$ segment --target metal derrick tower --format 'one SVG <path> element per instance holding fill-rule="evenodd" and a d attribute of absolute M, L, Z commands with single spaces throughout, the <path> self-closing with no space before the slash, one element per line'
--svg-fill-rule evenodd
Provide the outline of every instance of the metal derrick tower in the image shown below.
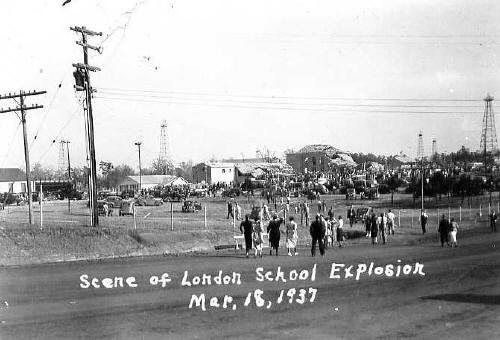
<path fill-rule="evenodd" d="M 163 120 L 161 125 L 160 144 L 160 150 L 159 159 L 161 163 L 165 166 L 165 172 L 169 172 L 169 171 L 173 170 L 173 163 L 171 157 L 170 150 L 170 146 L 168 134 L 168 126 L 167 121 Z"/>
<path fill-rule="evenodd" d="M 422 132 L 419 132 L 418 138 L 418 142 L 417 157 L 419 160 L 424 158 L 424 149 L 423 136 Z"/>
<path fill-rule="evenodd" d="M 494 151 L 498 150 L 498 144 L 496 132 L 495 122 L 493 110 L 492 105 L 494 98 L 488 94 L 484 99 L 485 105 L 482 126 L 482 131 L 480 145 L 480 150 L 485 154 Z"/>

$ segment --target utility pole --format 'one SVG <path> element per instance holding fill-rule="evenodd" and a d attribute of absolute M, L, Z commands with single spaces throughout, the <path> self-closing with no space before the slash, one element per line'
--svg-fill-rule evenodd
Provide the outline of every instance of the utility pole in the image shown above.
<path fill-rule="evenodd" d="M 136 142 L 134 144 L 139 147 L 138 148 L 139 168 L 139 177 L 140 181 L 139 188 L 139 192 L 140 196 L 142 193 L 142 174 L 141 157 L 141 146 L 142 142 Z"/>
<path fill-rule="evenodd" d="M 101 36 L 102 32 L 96 32 L 89 30 L 84 27 L 76 27 L 70 27 L 71 30 L 81 34 L 82 40 L 75 43 L 83 47 L 83 64 L 79 63 L 73 64 L 76 69 L 74 75 L 76 83 L 75 88 L 78 91 L 85 91 L 86 96 L 85 107 L 86 120 L 87 142 L 87 146 L 90 159 L 89 162 L 89 194 L 91 217 L 91 227 L 98 227 L 99 223 L 98 215 L 97 196 L 97 171 L 95 154 L 94 131 L 92 104 L 92 96 L 93 90 L 91 86 L 89 71 L 100 71 L 100 68 L 92 66 L 88 64 L 88 48 L 101 53 L 101 48 L 87 44 L 87 36 Z"/>
<path fill-rule="evenodd" d="M 73 190 L 72 191 L 73 187 L 71 181 L 71 169 L 70 160 L 69 145 L 70 141 L 68 140 L 61 140 L 61 142 L 62 144 L 66 144 L 67 157 L 67 161 L 68 167 L 67 166 L 68 176 L 68 180 L 70 184 L 71 188 L 71 190 L 68 194 L 68 213 L 71 213 L 71 205 L 70 194 Z"/>
<path fill-rule="evenodd" d="M 33 208 L 32 197 L 31 176 L 30 172 L 31 172 L 29 156 L 29 152 L 27 138 L 26 115 L 26 111 L 34 109 L 39 109 L 44 107 L 42 105 L 34 104 L 30 106 L 25 106 L 24 99 L 25 101 L 25 97 L 30 96 L 38 95 L 47 93 L 44 91 L 31 91 L 25 92 L 21 90 L 17 93 L 0 96 L 0 100 L 3 99 L 14 99 L 19 98 L 19 106 L 14 108 L 0 109 L 0 113 L 15 112 L 18 117 L 21 121 L 23 128 L 24 151 L 25 157 L 26 177 L 28 197 L 29 215 L 29 224 L 32 225 L 33 223 Z M 21 112 L 21 116 L 18 115 L 17 112 Z"/>

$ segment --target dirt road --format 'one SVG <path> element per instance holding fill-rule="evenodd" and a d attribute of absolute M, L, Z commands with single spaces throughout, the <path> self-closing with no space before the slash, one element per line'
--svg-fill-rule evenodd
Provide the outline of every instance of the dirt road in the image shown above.
<path fill-rule="evenodd" d="M 301 248 L 297 257 L 265 255 L 262 259 L 246 259 L 242 254 L 231 251 L 195 256 L 140 258 L 108 261 L 2 268 L 0 272 L 0 339 L 57 338 L 204 339 L 221 338 L 297 339 L 366 338 L 436 338 L 487 339 L 500 338 L 500 260 L 498 248 L 499 234 L 472 232 L 461 235 L 459 248 L 441 248 L 436 242 L 411 245 L 379 245 L 373 248 L 368 242 L 340 249 L 329 249 L 325 257 L 311 257 L 309 249 Z M 353 277 L 345 278 L 345 271 L 339 270 L 340 279 L 330 279 L 332 263 L 354 265 L 354 272 L 360 264 L 375 265 L 398 264 L 397 259 L 403 264 L 422 263 L 425 276 L 419 274 L 395 277 L 362 274 L 357 282 Z M 224 275 L 240 275 L 241 284 L 217 285 L 213 276 L 211 285 L 191 287 L 181 285 L 183 274 L 187 270 L 187 279 L 192 285 L 195 276 L 205 274 L 215 276 L 222 269 Z M 274 278 L 279 265 L 286 279 L 307 269 L 308 279 L 283 282 L 260 281 L 255 269 L 262 267 L 263 272 L 273 271 Z M 102 288 L 92 287 L 91 277 L 103 278 L 124 277 L 124 287 Z M 206 298 L 206 312 L 194 304 L 189 308 L 192 295 L 199 299 L 203 292 Z M 261 289 L 264 306 L 257 308 L 253 291 Z M 220 307 L 209 307 L 212 296 L 219 297 Z M 170 280 L 162 288 L 161 277 L 166 272 Z M 224 294 L 232 297 L 226 299 L 227 308 L 222 307 Z M 290 304 L 291 288 L 297 289 Z M 134 287 L 128 287 L 125 279 L 133 275 L 129 281 Z M 316 275 L 311 281 L 314 264 Z M 312 302 L 314 288 L 317 292 Z"/>

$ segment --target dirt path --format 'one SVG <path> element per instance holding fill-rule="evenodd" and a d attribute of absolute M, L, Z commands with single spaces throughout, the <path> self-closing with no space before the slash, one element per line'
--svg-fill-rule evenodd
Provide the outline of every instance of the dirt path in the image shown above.
<path fill-rule="evenodd" d="M 156 338 L 160 339 L 255 338 L 263 339 L 398 338 L 438 338 L 485 339 L 500 338 L 500 260 L 498 249 L 499 234 L 471 234 L 462 240 L 459 248 L 441 248 L 433 242 L 406 246 L 393 244 L 375 247 L 365 244 L 354 245 L 349 248 L 329 250 L 325 257 L 310 257 L 308 249 L 301 249 L 298 257 L 264 255 L 263 259 L 245 259 L 241 253 L 227 252 L 200 256 L 139 258 L 97 262 L 17 267 L 0 269 L 0 335 L 1 339 L 20 338 Z M 395 278 L 387 276 L 333 279 L 329 278 L 332 262 L 349 265 L 368 264 L 373 261 L 377 265 L 396 264 L 399 258 L 403 263 L 413 264 L 417 261 L 424 264 L 425 277 L 418 275 Z M 225 273 L 240 272 L 242 285 L 191 287 L 181 287 L 181 279 L 185 270 L 189 270 L 189 277 L 199 274 L 217 274 L 220 269 Z M 272 282 L 260 282 L 256 280 L 256 267 L 276 271 L 279 265 L 286 274 L 294 269 L 311 271 L 316 263 L 316 281 Z M 81 289 L 79 276 L 83 274 L 99 277 L 134 276 L 138 284 L 137 288 Z M 189 308 L 191 297 L 205 292 L 205 297 L 231 295 L 237 307 L 213 308 L 205 312 L 197 308 Z M 318 290 L 315 301 L 299 304 L 295 295 L 292 305 L 288 303 L 288 288 L 305 289 L 314 288 Z M 266 303 L 264 307 L 244 306 L 247 294 L 261 288 Z M 149 278 L 167 272 L 172 280 L 165 288 L 150 285 Z M 285 297 L 278 305 L 278 298 L 282 289 Z M 268 300 L 272 303 L 268 310 Z"/>

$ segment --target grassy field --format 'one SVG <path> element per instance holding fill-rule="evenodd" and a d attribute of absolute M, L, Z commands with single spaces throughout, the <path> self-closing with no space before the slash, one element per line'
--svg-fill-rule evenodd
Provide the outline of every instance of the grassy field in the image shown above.
<path fill-rule="evenodd" d="M 227 219 L 227 200 L 220 198 L 207 198 L 199 200 L 203 209 L 194 213 L 185 213 L 181 212 L 182 203 L 166 203 L 162 206 L 152 207 L 137 207 L 135 222 L 133 216 L 119 216 L 116 208 L 113 216 L 105 217 L 101 216 L 99 220 L 102 228 L 112 229 L 116 228 L 133 229 L 140 231 L 184 231 L 219 230 L 239 233 L 239 225 L 240 221 L 236 221 L 234 229 L 232 218 Z M 326 204 L 328 210 L 331 206 L 337 218 L 341 214 L 345 220 L 348 207 L 353 204 L 355 209 L 362 206 L 374 207 L 376 214 L 391 208 L 396 215 L 397 224 L 402 229 L 419 229 L 420 201 L 413 203 L 413 199 L 410 195 L 398 194 L 394 196 L 394 204 L 391 205 L 390 195 L 385 195 L 380 199 L 370 201 L 366 200 L 346 201 L 344 196 L 338 195 L 325 195 L 321 198 Z M 470 203 L 466 198 L 463 207 L 459 198 L 450 199 L 444 198 L 440 201 L 432 200 L 426 200 L 425 205 L 429 218 L 429 228 L 437 227 L 438 218 L 442 213 L 468 225 L 487 222 L 489 195 L 480 197 L 474 197 Z M 67 228 L 84 227 L 90 225 L 90 215 L 85 201 L 71 201 L 71 212 L 68 212 L 67 201 L 50 201 L 43 204 L 43 222 L 44 228 Z M 27 221 L 27 206 L 7 206 L 0 214 L 0 226 L 4 228 L 29 228 Z M 242 206 L 242 216 L 251 211 L 252 206 L 258 206 L 267 203 L 259 198 L 243 198 L 234 200 Z M 294 216 L 300 227 L 300 214 L 295 214 L 295 207 L 306 198 L 292 198 L 289 216 Z M 36 228 L 40 228 L 40 204 L 34 203 L 34 222 Z M 269 206 L 271 214 L 276 213 L 283 218 L 283 209 L 278 202 L 276 208 L 272 202 Z M 311 201 L 310 208 L 312 218 L 318 212 L 317 201 Z M 498 210 L 498 195 L 494 194 L 491 209 Z M 301 227 L 307 230 L 306 226 Z"/>
<path fill-rule="evenodd" d="M 85 201 L 72 201 L 70 214 L 65 201 L 57 201 L 45 202 L 43 208 L 43 228 L 40 228 L 40 205 L 34 204 L 34 227 L 27 223 L 27 206 L 9 206 L 0 212 L 0 265 L 33 263 L 141 255 L 176 254 L 195 251 L 211 251 L 216 246 L 227 246 L 234 245 L 233 236 L 240 235 L 239 226 L 240 222 L 227 217 L 227 200 L 220 198 L 208 198 L 200 200 L 203 209 L 195 213 L 181 213 L 182 203 L 165 204 L 155 207 L 137 207 L 135 222 L 133 216 L 118 216 L 117 210 L 109 217 L 100 217 L 100 229 L 89 228 L 90 222 L 89 211 Z M 410 243 L 437 239 L 438 216 L 444 213 L 459 221 L 462 231 L 475 228 L 488 229 L 488 196 L 476 197 L 469 207 L 460 207 L 460 200 L 435 202 L 426 202 L 426 206 L 435 206 L 427 210 L 429 216 L 427 236 L 423 237 L 419 223 L 419 208 L 412 208 L 413 200 L 409 195 L 395 195 L 394 205 L 390 205 L 390 195 L 374 201 L 346 201 L 344 196 L 322 196 L 328 208 L 332 207 L 336 217 L 342 215 L 344 219 L 348 208 L 352 203 L 357 208 L 363 206 L 374 207 L 376 214 L 392 208 L 396 216 L 396 235 L 389 237 L 389 243 Z M 309 227 L 300 223 L 300 214 L 296 214 L 294 209 L 304 198 L 293 198 L 291 202 L 290 216 L 294 216 L 298 224 L 299 244 L 303 246 L 310 244 Z M 348 238 L 346 245 L 370 242 L 364 238 L 364 226 L 359 222 L 351 228 L 346 220 L 344 231 Z M 265 202 L 259 199 L 242 198 L 235 200 L 242 206 L 242 215 L 250 212 L 253 206 L 259 206 Z M 282 207 L 270 204 L 271 214 L 276 213 L 283 218 Z M 310 206 L 311 217 L 318 213 L 317 202 L 313 201 Z M 283 248 L 285 238 L 283 234 L 282 241 Z M 481 215 L 478 213 L 481 204 Z"/>

